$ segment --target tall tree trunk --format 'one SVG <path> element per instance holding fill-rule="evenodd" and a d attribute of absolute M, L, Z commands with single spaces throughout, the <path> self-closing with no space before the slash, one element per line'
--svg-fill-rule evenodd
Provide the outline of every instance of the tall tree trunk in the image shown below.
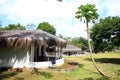
<path fill-rule="evenodd" d="M 102 72 L 97 66 L 94 59 L 92 54 L 92 50 L 90 40 L 90 35 L 88 27 L 88 21 L 86 19 L 87 32 L 88 43 L 90 54 L 91 59 L 94 66 L 99 73 L 103 76 L 108 76 Z"/>

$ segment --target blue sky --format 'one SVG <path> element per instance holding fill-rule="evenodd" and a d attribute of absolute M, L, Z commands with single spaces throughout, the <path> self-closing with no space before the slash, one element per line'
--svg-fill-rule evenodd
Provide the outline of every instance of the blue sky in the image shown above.
<path fill-rule="evenodd" d="M 96 4 L 96 6 L 98 10 L 99 16 L 100 14 L 99 18 L 103 18 L 109 16 L 120 16 L 120 4 L 119 6 L 120 1 L 118 0 L 114 1 L 116 0 L 63 0 L 63 2 L 57 2 L 57 0 L 0 0 L 0 24 L 1 22 L 2 26 L 6 26 L 9 24 L 14 24 L 19 23 L 25 26 L 30 23 L 36 25 L 36 26 L 43 21 L 48 22 L 56 28 L 57 34 L 58 35 L 60 34 L 64 36 L 73 37 L 78 37 L 83 36 L 81 37 L 86 37 L 86 27 L 84 23 L 79 21 L 80 20 L 75 19 L 75 12 L 76 12 L 78 7 L 82 4 L 90 3 L 92 4 Z M 92 24 L 90 24 L 88 25 L 92 26 Z"/>

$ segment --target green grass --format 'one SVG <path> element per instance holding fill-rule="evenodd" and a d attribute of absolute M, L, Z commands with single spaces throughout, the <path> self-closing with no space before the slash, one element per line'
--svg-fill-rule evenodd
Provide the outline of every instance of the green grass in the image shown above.
<path fill-rule="evenodd" d="M 104 73 L 110 76 L 110 78 L 104 77 L 99 74 L 94 67 L 89 56 L 90 55 L 75 57 L 65 57 L 65 59 L 67 59 L 75 61 L 79 63 L 79 68 L 75 69 L 77 70 L 71 71 L 59 71 L 55 69 L 56 70 L 52 69 L 44 70 L 29 72 L 31 71 L 25 72 L 14 72 L 8 71 L 0 72 L 0 80 L 120 80 L 120 53 L 105 53 L 100 54 L 95 54 L 93 55 L 98 66 Z M 60 67 L 59 68 L 68 66 L 66 64 Z"/>

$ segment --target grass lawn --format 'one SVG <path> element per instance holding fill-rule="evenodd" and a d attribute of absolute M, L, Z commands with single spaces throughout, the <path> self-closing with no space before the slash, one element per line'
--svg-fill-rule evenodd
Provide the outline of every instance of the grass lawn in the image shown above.
<path fill-rule="evenodd" d="M 110 76 L 110 78 L 104 77 L 99 74 L 94 67 L 89 56 L 90 55 L 75 57 L 65 57 L 65 59 L 75 61 L 79 63 L 79 67 L 75 70 L 71 71 L 59 71 L 56 69 L 38 70 L 40 71 L 34 72 L 36 71 L 30 72 L 31 71 L 22 72 L 18 72 L 8 71 L 0 72 L 0 80 L 120 80 L 120 53 L 103 53 L 101 54 L 95 54 L 93 55 L 98 66 L 104 73 Z M 64 66 L 60 66 L 62 67 L 66 67 L 66 65 L 62 65 Z"/>

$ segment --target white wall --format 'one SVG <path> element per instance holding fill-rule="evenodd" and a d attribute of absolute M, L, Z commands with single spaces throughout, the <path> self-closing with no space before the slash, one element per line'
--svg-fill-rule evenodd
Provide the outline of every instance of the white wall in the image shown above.
<path fill-rule="evenodd" d="M 5 48 L 0 48 L 0 67 L 8 67 L 19 68 L 28 67 L 32 68 L 30 67 L 34 68 L 32 67 L 41 68 L 45 68 L 52 67 L 53 65 L 52 62 L 48 61 L 40 62 L 33 62 L 34 57 L 33 53 L 33 49 L 31 54 L 31 52 L 29 52 L 29 49 L 25 48 L 27 49 L 19 49 Z M 64 64 L 64 59 L 62 58 L 63 59 L 59 59 L 54 62 L 57 63 L 53 66 L 60 66 L 60 65 Z"/>
<path fill-rule="evenodd" d="M 33 68 L 35 67 L 36 68 L 43 68 L 41 69 L 52 67 L 52 62 L 48 61 L 43 61 L 45 62 L 30 62 L 28 66 L 26 67 Z"/>
<path fill-rule="evenodd" d="M 20 68 L 24 67 L 28 62 L 29 64 L 29 54 L 27 49 L 19 49 L 5 48 L 0 48 L 0 67 L 11 67 L 15 68 L 19 67 Z"/>
<path fill-rule="evenodd" d="M 64 64 L 64 58 L 63 58 L 56 60 L 56 62 L 55 66 L 59 66 L 63 64 Z"/>

